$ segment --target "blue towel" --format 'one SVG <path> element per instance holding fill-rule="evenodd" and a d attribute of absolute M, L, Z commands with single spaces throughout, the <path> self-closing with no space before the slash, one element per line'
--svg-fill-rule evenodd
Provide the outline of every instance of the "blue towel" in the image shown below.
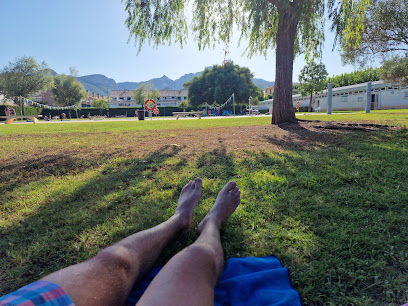
<path fill-rule="evenodd" d="M 253 306 L 258 305 L 301 306 L 301 301 L 298 292 L 292 288 L 287 267 L 283 267 L 278 258 L 273 256 L 259 258 L 255 257 L 237 258 L 231 258 L 227 260 L 224 270 L 215 288 L 215 305 L 249 305 Z M 146 276 L 144 280 L 135 286 L 128 299 L 128 305 L 135 305 L 152 280 L 159 272 L 161 267 L 154 269 Z"/>

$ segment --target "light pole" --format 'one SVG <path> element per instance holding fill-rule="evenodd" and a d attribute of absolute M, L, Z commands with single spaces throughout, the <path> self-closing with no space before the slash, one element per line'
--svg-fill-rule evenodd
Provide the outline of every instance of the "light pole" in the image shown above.
<path fill-rule="evenodd" d="M 249 107 L 248 111 L 249 109 L 249 114 L 252 115 L 253 114 L 252 103 L 252 96 L 250 96 L 249 99 Z"/>

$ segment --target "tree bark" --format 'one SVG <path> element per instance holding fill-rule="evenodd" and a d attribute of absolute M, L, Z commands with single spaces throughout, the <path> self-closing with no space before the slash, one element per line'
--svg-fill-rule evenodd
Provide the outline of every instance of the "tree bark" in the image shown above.
<path fill-rule="evenodd" d="M 283 10 L 278 9 L 279 17 L 278 27 L 276 39 L 276 67 L 275 86 L 273 102 L 272 120 L 272 124 L 279 124 L 289 122 L 296 122 L 295 112 L 293 107 L 292 96 L 292 83 L 293 71 L 294 49 L 294 44 L 298 21 L 294 18 L 293 8 L 288 7 Z"/>
<path fill-rule="evenodd" d="M 309 112 L 313 111 L 312 110 L 312 106 L 313 92 L 311 92 L 310 97 L 308 111 Z"/>

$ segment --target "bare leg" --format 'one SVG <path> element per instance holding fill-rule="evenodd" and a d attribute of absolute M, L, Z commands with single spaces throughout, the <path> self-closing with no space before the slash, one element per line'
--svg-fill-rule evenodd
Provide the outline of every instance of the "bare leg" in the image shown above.
<path fill-rule="evenodd" d="M 76 305 L 123 305 L 134 283 L 150 270 L 166 244 L 182 232 L 190 228 L 192 213 L 201 196 L 202 182 L 200 178 L 196 178 L 194 181 L 190 181 L 182 190 L 175 214 L 168 220 L 153 228 L 134 234 L 103 250 L 96 256 L 88 261 L 71 266 L 46 276 L 43 280 L 49 281 L 60 285 L 70 296 Z"/>
<path fill-rule="evenodd" d="M 214 288 L 223 267 L 223 253 L 219 231 L 222 223 L 226 221 L 235 210 L 240 202 L 240 192 L 235 182 L 231 181 L 221 190 L 211 210 L 199 225 L 198 228 L 200 235 L 198 239 L 191 245 L 183 250 L 172 258 L 163 268 L 155 278 L 140 299 L 137 305 L 212 305 L 214 301 Z"/>

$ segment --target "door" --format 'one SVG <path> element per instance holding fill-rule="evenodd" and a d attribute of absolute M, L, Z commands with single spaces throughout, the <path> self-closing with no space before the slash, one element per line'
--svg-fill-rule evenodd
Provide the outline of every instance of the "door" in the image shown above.
<path fill-rule="evenodd" d="M 370 109 L 373 110 L 379 109 L 378 108 L 378 94 L 372 94 L 371 97 L 371 105 Z"/>

